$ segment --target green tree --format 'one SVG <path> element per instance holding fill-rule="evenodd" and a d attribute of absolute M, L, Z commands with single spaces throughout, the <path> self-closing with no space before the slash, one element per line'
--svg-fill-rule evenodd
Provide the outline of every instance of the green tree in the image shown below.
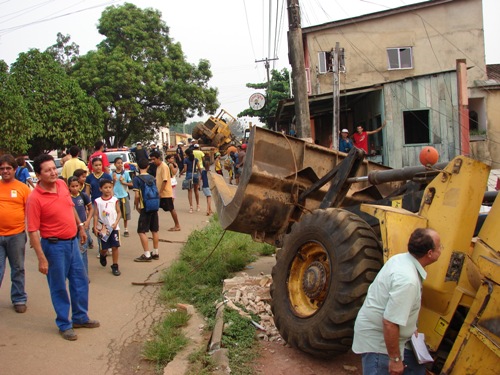
<path fill-rule="evenodd" d="M 60 63 L 64 68 L 68 73 L 72 67 L 77 60 L 79 56 L 79 46 L 75 43 L 70 43 L 71 37 L 68 35 L 63 35 L 60 31 L 57 35 L 57 40 L 55 44 L 48 48 L 47 48 L 46 52 L 50 53 L 56 61 Z"/>
<path fill-rule="evenodd" d="M 14 82 L 9 79 L 8 66 L 2 59 L 0 65 L 0 132 L 2 135 L 0 138 L 0 149 L 6 153 L 10 153 L 14 155 L 27 153 L 29 146 L 29 140 L 32 134 L 29 112 L 25 102 Z"/>
<path fill-rule="evenodd" d="M 260 121 L 267 124 L 269 118 L 274 117 L 278 106 L 279 101 L 290 98 L 289 72 L 285 67 L 281 71 L 275 70 L 271 70 L 270 87 L 268 90 L 267 83 L 246 83 L 247 87 L 259 90 L 266 90 L 266 105 L 260 110 L 254 110 L 249 107 L 238 114 L 238 117 L 249 116 L 254 117 L 258 117 Z"/>
<path fill-rule="evenodd" d="M 17 95 L 21 96 L 28 113 L 28 119 L 24 123 L 29 136 L 29 156 L 33 157 L 41 153 L 60 148 L 74 143 L 82 147 L 88 147 L 102 137 L 102 111 L 94 98 L 88 96 L 80 87 L 76 81 L 68 77 L 63 67 L 56 61 L 50 53 L 33 49 L 25 53 L 21 53 L 16 61 L 12 65 L 7 80 L 11 88 L 15 88 Z M 12 121 L 9 125 L 15 125 Z"/>
<path fill-rule="evenodd" d="M 201 60 L 196 66 L 186 61 L 179 43 L 173 43 L 169 35 L 169 28 L 161 19 L 161 13 L 153 9 L 141 9 L 128 2 L 121 6 L 112 6 L 105 9 L 98 23 L 98 30 L 105 38 L 96 49 L 81 57 L 74 67 L 72 73 L 88 93 L 96 98 L 106 114 L 104 136 L 108 145 L 122 146 L 130 137 L 130 141 L 145 140 L 160 127 L 167 123 L 183 123 L 187 118 L 207 112 L 213 112 L 218 108 L 217 90 L 208 86 L 208 81 L 212 76 L 208 60 Z"/>

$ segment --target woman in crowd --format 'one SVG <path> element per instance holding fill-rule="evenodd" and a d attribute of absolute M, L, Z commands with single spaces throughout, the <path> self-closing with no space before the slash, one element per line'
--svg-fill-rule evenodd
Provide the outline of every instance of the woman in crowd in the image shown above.
<path fill-rule="evenodd" d="M 185 180 L 192 180 L 192 184 L 188 190 L 188 198 L 190 206 L 189 212 L 192 213 L 193 209 L 192 195 L 194 189 L 194 193 L 197 206 L 197 211 L 200 211 L 199 198 L 199 176 L 200 166 L 198 160 L 194 157 L 193 150 L 188 149 L 185 151 L 186 157 L 183 163 L 184 167 L 180 175 L 186 174 Z"/>

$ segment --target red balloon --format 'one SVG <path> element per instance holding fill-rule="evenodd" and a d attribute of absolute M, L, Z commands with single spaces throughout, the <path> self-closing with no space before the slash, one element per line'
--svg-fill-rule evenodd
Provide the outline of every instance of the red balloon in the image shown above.
<path fill-rule="evenodd" d="M 419 157 L 419 159 L 422 165 L 427 166 L 431 166 L 437 163 L 439 159 L 439 154 L 437 150 L 433 147 L 429 146 L 425 146 L 421 151 Z"/>

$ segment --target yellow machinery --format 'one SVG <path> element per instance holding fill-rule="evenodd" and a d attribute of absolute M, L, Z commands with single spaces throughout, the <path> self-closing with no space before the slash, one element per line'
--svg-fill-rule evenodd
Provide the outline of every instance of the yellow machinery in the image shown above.
<path fill-rule="evenodd" d="M 448 164 L 438 164 L 435 171 L 417 167 L 389 170 L 380 165 L 366 162 L 362 151 L 355 149 L 346 154 L 258 128 L 253 127 L 239 187 L 227 185 L 220 175 L 210 174 L 210 181 L 221 224 L 226 229 L 250 234 L 254 240 L 266 242 L 280 247 L 273 272 L 272 307 L 276 326 L 287 343 L 313 355 L 327 357 L 350 350 L 354 321 L 370 284 L 385 260 L 393 254 L 406 251 L 409 235 L 417 227 L 430 227 L 441 233 L 443 248 L 439 261 L 427 268 L 428 278 L 425 282 L 419 328 L 425 335 L 435 360 L 433 372 L 445 374 L 500 374 L 500 305 L 499 268 L 500 232 L 499 228 L 500 202 L 494 204 L 477 237 L 473 236 L 489 170 L 484 164 L 464 157 L 457 157 Z"/>
<path fill-rule="evenodd" d="M 236 120 L 233 116 L 223 109 L 215 116 L 210 116 L 208 120 L 204 123 L 200 123 L 196 125 L 192 132 L 192 137 L 200 142 L 201 149 L 212 147 L 218 149 L 222 156 L 226 155 L 226 150 L 237 142 L 234 136 L 231 132 L 230 127 Z"/>

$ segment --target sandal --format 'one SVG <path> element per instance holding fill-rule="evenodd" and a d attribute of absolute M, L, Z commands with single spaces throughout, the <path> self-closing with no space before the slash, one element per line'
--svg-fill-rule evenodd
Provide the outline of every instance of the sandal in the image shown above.
<path fill-rule="evenodd" d="M 189 212 L 189 213 L 193 213 L 193 207 L 190 207 Z"/>
<path fill-rule="evenodd" d="M 201 211 L 200 210 L 200 206 L 198 204 L 197 208 L 197 212 Z"/>

